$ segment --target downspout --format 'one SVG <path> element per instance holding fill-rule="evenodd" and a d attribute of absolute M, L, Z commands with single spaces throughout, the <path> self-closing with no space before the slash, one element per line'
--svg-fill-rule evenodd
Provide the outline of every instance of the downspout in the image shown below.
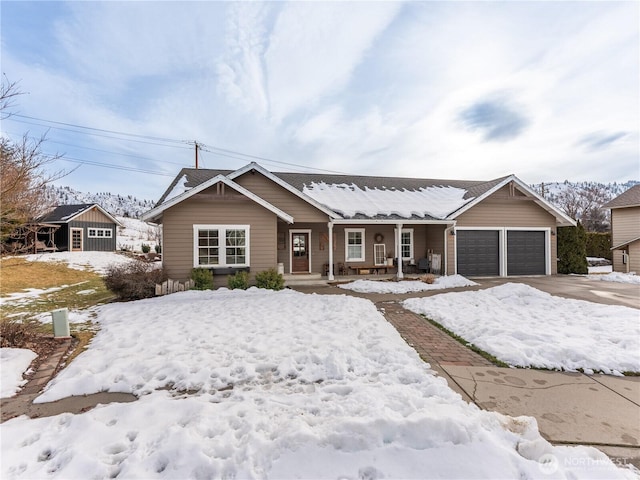
<path fill-rule="evenodd" d="M 334 281 L 333 248 L 333 223 L 328 221 L 328 225 L 329 243 L 328 241 L 329 254 L 328 263 L 329 261 L 328 276 L 328 281 Z"/>

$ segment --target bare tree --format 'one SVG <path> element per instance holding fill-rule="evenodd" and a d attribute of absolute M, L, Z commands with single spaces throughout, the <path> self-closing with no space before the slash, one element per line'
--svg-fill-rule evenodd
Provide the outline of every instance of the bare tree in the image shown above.
<path fill-rule="evenodd" d="M 610 223 L 608 210 L 602 209 L 601 206 L 605 203 L 610 200 L 610 194 L 603 185 L 592 182 L 587 182 L 577 185 L 572 185 L 565 182 L 565 187 L 557 196 L 555 203 L 574 219 L 580 220 L 587 231 L 603 232 L 608 230 Z"/>
<path fill-rule="evenodd" d="M 41 146 L 46 139 L 46 135 L 34 140 L 26 132 L 18 142 L 3 136 L 0 140 L 0 170 L 2 174 L 0 178 L 0 240 L 3 244 L 10 238 L 15 240 L 16 245 L 21 244 L 25 246 L 26 242 L 24 225 L 31 223 L 46 211 L 50 206 L 47 201 L 46 186 L 52 182 L 70 173 L 63 170 L 59 170 L 52 173 L 48 172 L 46 167 L 60 158 L 60 155 L 46 155 L 42 153 Z M 3 76 L 0 100 L 0 116 L 5 119 L 8 115 L 5 110 L 12 105 L 12 100 L 21 93 L 17 90 L 16 83 L 11 83 Z"/>

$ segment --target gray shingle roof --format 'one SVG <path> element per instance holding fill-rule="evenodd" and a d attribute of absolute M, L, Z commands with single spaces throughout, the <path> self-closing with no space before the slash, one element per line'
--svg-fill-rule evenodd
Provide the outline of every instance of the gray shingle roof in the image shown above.
<path fill-rule="evenodd" d="M 64 205 L 58 206 L 40 218 L 39 221 L 44 222 L 66 222 L 69 218 L 74 216 L 90 208 L 96 204 L 76 204 L 74 205 Z"/>
<path fill-rule="evenodd" d="M 624 192 L 607 203 L 603 205 L 603 208 L 616 208 L 636 206 L 640 206 L 640 183 L 630 188 Z"/>
<path fill-rule="evenodd" d="M 314 183 L 339 184 L 353 184 L 361 188 L 417 191 L 422 188 L 433 187 L 452 187 L 466 190 L 465 199 L 477 198 L 493 188 L 507 177 L 486 181 L 429 179 L 396 177 L 364 176 L 360 175 L 339 175 L 304 173 L 272 172 L 276 176 L 301 192 L 308 186 Z M 192 188 L 218 175 L 228 175 L 234 171 L 228 170 L 183 168 L 165 191 L 156 205 L 162 204 L 168 195 L 182 178 L 186 177 L 186 187 Z M 385 216 L 384 218 L 393 218 Z"/>

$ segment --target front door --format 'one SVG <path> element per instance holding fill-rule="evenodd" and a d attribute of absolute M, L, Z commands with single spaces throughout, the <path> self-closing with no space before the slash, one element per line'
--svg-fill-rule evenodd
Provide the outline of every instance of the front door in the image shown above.
<path fill-rule="evenodd" d="M 71 245 L 70 247 L 71 251 L 83 251 L 83 228 L 71 228 Z"/>
<path fill-rule="evenodd" d="M 309 273 L 309 233 L 292 233 L 292 273 Z"/>

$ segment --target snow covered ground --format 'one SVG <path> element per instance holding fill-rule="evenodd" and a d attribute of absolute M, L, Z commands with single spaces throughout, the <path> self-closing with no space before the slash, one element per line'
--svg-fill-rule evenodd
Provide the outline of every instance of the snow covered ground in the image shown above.
<path fill-rule="evenodd" d="M 627 371 L 640 372 L 640 312 L 633 308 L 606 305 L 557 297 L 523 284 L 508 283 L 494 288 L 471 292 L 448 293 L 426 298 L 406 300 L 403 305 L 414 312 L 423 314 L 444 326 L 469 342 L 494 355 L 499 359 L 513 366 L 573 370 L 582 369 L 588 372 L 594 370 L 617 374 Z"/>
<path fill-rule="evenodd" d="M 1 478 L 290 478 L 364 478 L 634 478 L 629 470 L 616 469 L 604 454 L 589 447 L 554 447 L 539 435 L 534 418 L 511 418 L 467 404 L 427 367 L 369 301 L 346 296 L 306 295 L 291 291 L 274 292 L 255 289 L 246 290 L 191 291 L 135 302 L 106 305 L 96 308 L 101 329 L 86 351 L 76 358 L 48 387 L 38 402 L 98 391 L 132 391 L 141 398 L 133 403 L 103 405 L 79 415 L 66 414 L 45 418 L 15 418 L 0 425 L 2 436 Z"/>
<path fill-rule="evenodd" d="M 118 227 L 117 232 L 116 241 L 118 249 L 126 249 L 135 252 L 142 252 L 142 244 L 148 244 L 151 248 L 150 252 L 155 252 L 155 245 L 159 243 L 161 236 L 160 227 L 150 224 L 138 219 L 119 216 L 116 217 L 123 227 Z"/>
<path fill-rule="evenodd" d="M 339 288 L 345 289 L 362 293 L 382 293 L 403 294 L 413 292 L 471 286 L 477 285 L 477 283 L 471 281 L 460 275 L 451 275 L 436 278 L 433 284 L 428 284 L 418 280 L 409 280 L 397 282 L 393 281 L 359 280 L 345 284 L 338 285 Z"/>
<path fill-rule="evenodd" d="M 55 262 L 60 262 L 67 263 L 70 268 L 80 270 L 92 270 L 99 274 L 104 274 L 108 266 L 114 264 L 125 264 L 136 260 L 126 256 L 112 252 L 87 252 L 58 252 L 42 254 L 34 254 L 23 256 L 28 261 Z"/>
<path fill-rule="evenodd" d="M 5 398 L 10 397 L 17 393 L 27 380 L 23 380 L 22 374 L 27 371 L 31 362 L 38 356 L 29 349 L 7 348 L 0 348 L 0 398 Z"/>
<path fill-rule="evenodd" d="M 588 269 L 588 273 L 591 274 L 599 274 L 608 273 L 612 272 L 613 266 L 611 265 L 606 265 L 602 266 L 589 266 Z"/>
<path fill-rule="evenodd" d="M 619 272 L 612 272 L 605 275 L 596 275 L 589 277 L 597 280 L 612 282 L 625 283 L 640 285 L 640 276 L 633 273 L 628 274 Z"/>
<path fill-rule="evenodd" d="M 613 268 L 610 260 L 600 257 L 591 257 L 587 256 L 588 270 L 588 274 L 598 274 L 607 273 L 611 273 Z"/>

